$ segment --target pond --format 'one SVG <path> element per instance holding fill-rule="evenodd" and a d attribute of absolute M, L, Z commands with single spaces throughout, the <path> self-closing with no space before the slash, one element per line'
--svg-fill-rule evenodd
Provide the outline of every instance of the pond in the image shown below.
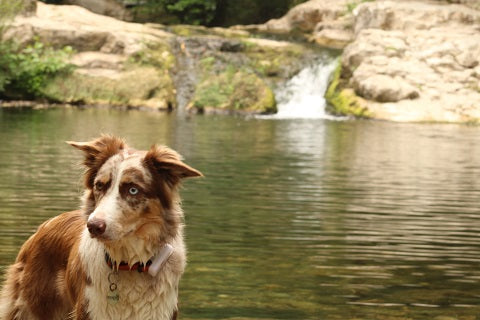
<path fill-rule="evenodd" d="M 480 146 L 478 142 L 480 127 L 444 124 L 399 124 L 375 121 L 286 120 L 209 116 L 196 116 L 101 109 L 56 108 L 45 110 L 0 110 L 0 274 L 14 260 L 20 246 L 42 221 L 61 212 L 78 208 L 81 192 L 81 155 L 63 142 L 67 140 L 88 140 L 103 132 L 120 135 L 136 148 L 147 148 L 154 143 L 167 144 L 180 152 L 189 164 L 203 172 L 206 178 L 187 180 L 182 191 L 183 204 L 186 215 L 186 239 L 189 250 L 189 264 L 180 285 L 181 319 L 438 319 L 477 319 L 480 314 Z"/>

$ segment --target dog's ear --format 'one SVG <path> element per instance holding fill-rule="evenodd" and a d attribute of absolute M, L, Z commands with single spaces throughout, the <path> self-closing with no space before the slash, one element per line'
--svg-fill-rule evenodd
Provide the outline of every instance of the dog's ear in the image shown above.
<path fill-rule="evenodd" d="M 109 135 L 102 135 L 102 136 L 94 140 L 87 142 L 79 142 L 67 141 L 68 144 L 84 152 L 84 160 L 83 164 L 88 168 L 85 174 L 85 183 L 88 188 L 93 188 L 94 179 L 99 169 L 109 158 L 125 149 L 127 147 L 125 143 L 122 139 Z"/>
<path fill-rule="evenodd" d="M 167 178 L 169 184 L 172 186 L 178 184 L 182 178 L 196 177 L 200 177 L 204 175 L 201 172 L 189 166 L 182 161 L 182 157 L 175 151 L 167 147 L 153 145 L 146 154 L 144 160 L 144 164 L 149 168 Z"/>

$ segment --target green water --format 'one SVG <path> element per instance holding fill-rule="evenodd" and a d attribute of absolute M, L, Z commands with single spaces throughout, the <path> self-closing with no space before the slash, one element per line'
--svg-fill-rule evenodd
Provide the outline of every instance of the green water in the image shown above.
<path fill-rule="evenodd" d="M 480 319 L 480 144 L 480 127 L 459 125 L 405 124 L 366 121 L 276 120 L 205 116 L 185 117 L 170 114 L 89 109 L 11 110 L 0 109 L 0 274 L 11 263 L 24 240 L 47 218 L 78 207 L 81 188 L 80 154 L 62 141 L 69 140 L 88 140 L 102 132 L 122 135 L 136 148 L 147 148 L 153 143 L 167 144 L 182 153 L 187 163 L 203 172 L 206 178 L 187 181 L 182 191 L 184 209 L 186 213 L 186 238 L 189 251 L 189 263 L 180 287 L 181 319 L 462 319 Z"/>

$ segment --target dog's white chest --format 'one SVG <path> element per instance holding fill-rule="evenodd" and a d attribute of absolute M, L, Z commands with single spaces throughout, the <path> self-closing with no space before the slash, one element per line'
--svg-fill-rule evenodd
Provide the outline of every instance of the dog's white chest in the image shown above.
<path fill-rule="evenodd" d="M 102 280 L 98 279 L 94 280 L 96 284 L 86 288 L 85 295 L 88 302 L 88 309 L 91 320 L 112 319 L 159 319 L 170 320 L 173 312 L 176 308 L 177 302 L 177 288 L 172 286 L 168 282 L 161 279 L 152 280 L 150 275 L 146 274 L 137 274 L 126 271 L 119 274 L 116 291 L 118 301 L 112 302 L 109 298 L 111 283 L 106 279 Z"/>
<path fill-rule="evenodd" d="M 180 262 L 180 265 L 184 265 L 184 252 L 176 252 L 155 277 L 146 272 L 142 273 L 135 271 L 119 271 L 115 274 L 106 263 L 104 257 L 104 249 L 98 242 L 84 237 L 83 244 L 89 243 L 82 248 L 89 248 L 83 252 L 84 260 L 89 262 L 85 265 L 86 271 L 91 280 L 91 284 L 85 287 L 85 296 L 90 319 L 95 320 L 115 319 L 122 320 L 146 320 L 150 319 L 161 320 L 171 320 L 172 314 L 177 307 L 178 285 L 183 268 L 172 268 L 172 264 Z"/>

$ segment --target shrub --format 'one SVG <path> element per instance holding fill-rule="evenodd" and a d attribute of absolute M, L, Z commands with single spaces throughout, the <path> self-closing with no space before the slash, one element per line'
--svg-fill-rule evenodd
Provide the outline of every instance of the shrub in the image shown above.
<path fill-rule="evenodd" d="M 43 97 L 42 89 L 53 76 L 59 73 L 72 71 L 73 66 L 67 62 L 68 58 L 72 52 L 72 47 L 66 47 L 61 50 L 56 50 L 37 42 L 20 50 L 14 42 L 0 42 L 0 96 L 4 96 L 12 98 L 20 97 L 30 98 Z"/>

